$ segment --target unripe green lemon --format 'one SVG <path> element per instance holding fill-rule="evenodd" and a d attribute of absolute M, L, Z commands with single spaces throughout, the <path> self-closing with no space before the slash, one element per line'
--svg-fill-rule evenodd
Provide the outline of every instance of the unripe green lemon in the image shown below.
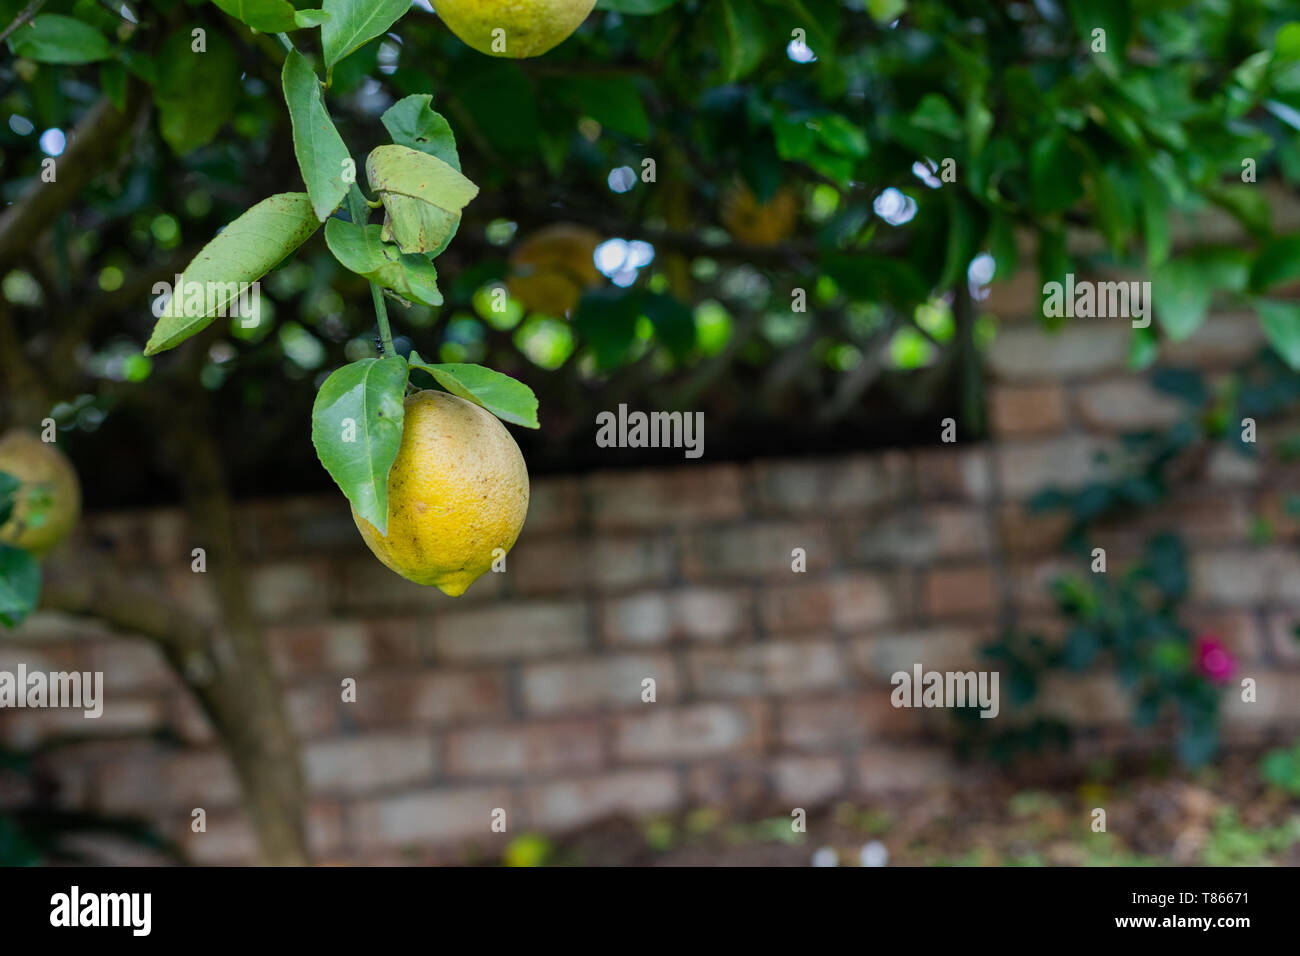
<path fill-rule="evenodd" d="M 0 438 L 0 471 L 11 475 L 22 483 L 15 493 L 14 508 L 8 520 L 0 529 L 0 542 L 27 550 L 39 556 L 47 552 L 64 539 L 75 525 L 80 515 L 81 497 L 77 475 L 67 457 L 52 443 L 48 443 L 27 432 L 13 431 Z"/>
<path fill-rule="evenodd" d="M 417 584 L 437 586 L 450 596 L 458 596 L 493 565 L 495 549 L 508 552 L 522 528 L 529 502 L 529 481 L 524 459 L 514 439 L 496 417 L 478 405 L 443 392 L 424 389 L 405 398 L 403 429 L 399 450 L 388 477 L 388 534 L 383 534 L 353 509 L 354 520 L 370 550 L 389 568 Z"/>
<path fill-rule="evenodd" d="M 549 51 L 571 35 L 593 10 L 596 0 L 433 0 L 435 11 L 453 33 L 477 51 L 496 57 L 522 58 L 538 56 Z"/>

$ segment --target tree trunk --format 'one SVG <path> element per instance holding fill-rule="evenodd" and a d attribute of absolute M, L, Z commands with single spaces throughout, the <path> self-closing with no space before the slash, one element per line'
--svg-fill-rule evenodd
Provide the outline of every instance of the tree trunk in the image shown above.
<path fill-rule="evenodd" d="M 246 804 L 259 839 L 263 862 L 274 865 L 300 865 L 309 862 L 303 819 L 305 793 L 297 745 L 286 716 L 283 693 L 276 678 L 261 628 L 254 612 L 235 533 L 233 511 L 218 443 L 212 438 L 207 406 L 196 403 L 193 413 L 171 417 L 170 433 L 184 457 L 178 464 L 186 509 L 195 534 L 194 545 L 206 549 L 207 573 L 212 576 L 221 612 L 221 640 L 215 647 L 212 662 L 215 672 L 203 696 L 243 784 Z"/>

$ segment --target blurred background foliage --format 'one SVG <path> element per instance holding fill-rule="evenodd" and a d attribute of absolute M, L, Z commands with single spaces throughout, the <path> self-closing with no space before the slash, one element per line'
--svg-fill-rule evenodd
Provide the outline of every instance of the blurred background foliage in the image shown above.
<path fill-rule="evenodd" d="M 452 125 L 466 173 L 483 189 L 438 265 L 445 305 L 394 309 L 399 350 L 488 365 L 525 380 L 541 398 L 542 432 L 518 437 L 535 471 L 664 460 L 662 450 L 594 449 L 593 412 L 618 406 L 706 411 L 711 457 L 937 442 L 939 418 L 952 414 L 963 438 L 984 433 L 980 351 L 996 339 L 996 323 L 979 308 L 989 283 L 1032 269 L 1045 281 L 1096 265 L 1146 268 L 1155 282 L 1157 324 L 1134 335 L 1134 364 L 1152 362 L 1162 339 L 1191 335 L 1217 292 L 1257 305 L 1278 353 L 1300 363 L 1300 307 L 1265 300 L 1268 289 L 1300 274 L 1300 236 L 1274 235 L 1264 181 L 1300 179 L 1300 23 L 1287 0 L 996 2 L 893 0 L 605 0 L 572 39 L 536 61 L 492 60 L 461 44 L 422 0 L 393 29 L 338 65 L 328 94 L 334 117 L 356 158 L 388 139 L 378 116 L 401 96 L 427 92 Z M 318 236 L 264 282 L 261 324 L 212 328 L 197 358 L 143 358 L 154 283 L 169 280 L 222 225 L 268 194 L 301 188 L 278 80 L 283 49 L 208 3 L 182 0 L 45 0 L 37 15 L 71 18 L 76 54 L 54 55 L 18 28 L 0 65 L 0 165 L 5 203 L 17 200 L 103 99 L 129 115 L 129 148 L 75 156 L 87 186 L 44 234 L 0 261 L 3 302 L 18 341 L 47 371 L 79 460 L 117 462 L 86 488 L 90 506 L 156 500 L 168 483 L 143 419 L 125 398 L 134 383 L 153 380 L 155 400 L 199 373 L 237 494 L 326 489 L 306 428 L 315 387 L 333 367 L 373 352 L 375 328 L 363 280 L 337 266 Z M 1240 221 L 1252 244 L 1171 249 L 1170 219 L 1217 206 Z M 1070 260 L 1070 229 L 1098 231 L 1106 242 L 1084 263 Z M 0 0 L 0 25 L 12 22 L 30 0 Z M 205 30 L 206 54 L 188 54 L 194 29 Z M 1259 182 L 1242 182 L 1245 159 Z"/>

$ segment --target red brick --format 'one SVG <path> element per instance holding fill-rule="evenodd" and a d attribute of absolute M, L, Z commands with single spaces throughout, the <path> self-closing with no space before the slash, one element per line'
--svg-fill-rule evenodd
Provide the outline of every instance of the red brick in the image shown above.
<path fill-rule="evenodd" d="M 849 631 L 878 626 L 899 619 L 907 603 L 900 576 L 857 573 L 839 577 L 832 580 L 765 589 L 761 599 L 760 614 L 763 625 L 772 630 L 801 630 L 821 628 Z"/>
<path fill-rule="evenodd" d="M 594 708 L 618 708 L 655 706 L 641 702 L 642 680 L 652 677 L 656 683 L 656 704 L 674 700 L 681 694 L 676 668 L 671 657 L 665 654 L 621 654 L 569 659 L 527 665 L 522 669 L 521 683 L 524 706 L 530 712 L 540 714 L 571 712 Z"/>
<path fill-rule="evenodd" d="M 993 434 L 1000 437 L 1035 435 L 1063 431 L 1067 425 L 1065 391 L 1058 383 L 1033 386 L 995 386 L 989 392 L 989 402 Z"/>
<path fill-rule="evenodd" d="M 1037 698 L 1036 707 L 1041 713 L 1059 718 L 1076 727 L 1083 727 L 1125 722 L 1130 719 L 1135 701 L 1121 686 L 1114 674 L 1084 675 L 1053 673 L 1044 676 Z"/>
<path fill-rule="evenodd" d="M 675 640 L 719 642 L 748 632 L 752 624 L 751 600 L 747 592 L 737 589 L 688 588 L 671 591 L 638 593 L 605 601 L 602 608 L 603 632 L 608 643 L 619 645 L 639 645 L 660 644 Z"/>
<path fill-rule="evenodd" d="M 779 712 L 780 740 L 786 746 L 801 749 L 816 749 L 847 744 L 859 744 L 879 736 L 905 734 L 916 729 L 907 719 L 905 712 L 890 705 L 890 687 L 883 685 L 874 691 L 846 696 L 824 696 L 813 699 L 781 701 Z"/>
<path fill-rule="evenodd" d="M 1267 618 L 1268 645 L 1274 658 L 1285 666 L 1294 667 L 1300 662 L 1300 636 L 1297 631 L 1300 626 L 1300 610 L 1293 609 L 1285 611 L 1273 612 Z"/>
<path fill-rule="evenodd" d="M 1192 559 L 1193 589 L 1196 595 L 1215 605 L 1243 606 L 1262 603 L 1271 599 L 1300 594 L 1296 587 L 1287 588 L 1287 582 L 1294 584 L 1296 577 L 1293 570 L 1295 561 L 1294 554 L 1275 548 L 1224 550 L 1195 554 Z"/>
<path fill-rule="evenodd" d="M 712 579 L 739 576 L 793 577 L 793 550 L 800 547 L 805 551 L 807 572 L 827 567 L 831 562 L 834 549 L 827 527 L 819 522 L 769 522 L 722 527 L 696 528 L 688 535 L 684 563 L 685 574 L 694 578 Z"/>
<path fill-rule="evenodd" d="M 898 452 L 827 459 L 773 460 L 759 462 L 749 467 L 760 512 L 769 515 L 823 515 L 827 513 L 861 513 L 900 501 L 906 493 L 909 475 L 907 458 Z"/>
<path fill-rule="evenodd" d="M 435 770 L 434 744 L 428 735 L 404 734 L 372 734 L 348 738 L 338 738 L 313 742 L 303 748 L 304 771 L 310 789 L 319 793 L 340 793 L 355 794 L 384 789 L 403 784 L 428 782 Z"/>
<path fill-rule="evenodd" d="M 367 799 L 354 804 L 350 811 L 352 833 L 363 847 L 406 847 L 427 843 L 452 842 L 475 838 L 483 841 L 504 840 L 518 825 L 508 789 L 504 787 L 422 790 L 389 797 Z M 499 834 L 492 832 L 493 814 L 496 807 L 506 810 L 507 833 Z"/>
<path fill-rule="evenodd" d="M 355 675 L 370 664 L 370 652 L 366 638 L 366 628 L 361 621 L 329 621 L 302 625 L 294 624 L 265 628 L 265 638 L 280 676 L 338 671 Z"/>
<path fill-rule="evenodd" d="M 845 668 L 837 647 L 830 641 L 774 641 L 729 648 L 711 648 L 692 650 L 689 655 L 693 684 L 696 694 L 706 697 L 758 695 L 765 691 L 781 694 L 838 687 L 844 683 Z"/>
<path fill-rule="evenodd" d="M 1217 487 L 1247 487 L 1259 484 L 1263 476 L 1263 459 L 1249 457 L 1240 453 L 1226 444 L 1217 444 L 1211 449 L 1208 463 L 1205 469 L 1205 477 L 1209 485 Z M 1234 427 L 1241 430 L 1238 422 Z"/>
<path fill-rule="evenodd" d="M 567 721 L 569 722 L 476 728 L 451 732 L 446 736 L 447 772 L 454 777 L 478 777 L 529 774 L 598 769 L 602 762 L 602 747 L 599 726 L 591 721 Z"/>
<path fill-rule="evenodd" d="M 1181 342 L 1165 340 L 1161 345 L 1161 359 L 1174 365 L 1236 369 L 1239 364 L 1253 357 L 1264 343 L 1263 332 L 1257 316 L 1252 312 L 1237 314 L 1211 315 L 1190 338 Z"/>
<path fill-rule="evenodd" d="M 162 723 L 164 712 L 161 701 L 154 699 L 138 699 L 106 696 L 101 717 L 92 719 L 84 717 L 84 709 L 35 709 L 9 710 L 4 718 L 5 739 L 20 747 L 29 747 L 53 737 L 72 736 L 101 737 L 151 733 L 157 731 Z"/>
<path fill-rule="evenodd" d="M 629 761 L 686 758 L 722 753 L 741 753 L 757 751 L 762 746 L 765 734 L 763 707 L 756 702 L 743 702 L 735 705 L 707 704 L 686 708 L 671 708 L 659 703 L 642 705 L 642 712 L 617 717 L 615 728 L 615 751 L 620 759 Z"/>
<path fill-rule="evenodd" d="M 1079 416 L 1084 425 L 1094 430 L 1112 432 L 1167 428 L 1180 420 L 1187 410 L 1187 406 L 1172 396 L 1155 390 L 1145 381 L 1129 378 L 1080 386 L 1075 395 Z"/>
<path fill-rule="evenodd" d="M 1053 333 L 1033 324 L 1018 325 L 1001 331 L 986 353 L 989 364 L 998 379 L 1010 382 L 1035 381 L 1058 381 L 1063 378 L 1081 378 L 1108 372 L 1120 372 L 1126 370 L 1129 351 L 1130 326 L 1127 321 L 1076 321 Z"/>
<path fill-rule="evenodd" d="M 1041 512 L 1031 513 L 1024 503 L 1009 503 L 1001 506 L 999 513 L 1001 543 L 1008 552 L 1014 554 L 1038 554 L 1043 552 L 1059 550 L 1069 529 L 1070 515 L 1064 511 Z"/>
<path fill-rule="evenodd" d="M 587 492 L 592 518 L 598 529 L 637 527 L 661 528 L 673 524 L 739 518 L 744 512 L 740 469 L 734 465 L 684 466 L 670 470 L 596 473 L 590 477 Z"/>
<path fill-rule="evenodd" d="M 1026 499 L 1051 486 L 1072 490 L 1106 473 L 1096 459 L 1108 447 L 1102 440 L 1083 435 L 1070 435 L 1053 439 L 1002 443 L 997 449 L 996 455 L 999 478 L 1004 495 L 1016 499 Z"/>
<path fill-rule="evenodd" d="M 138 813 L 144 808 L 202 807 L 207 810 L 238 805 L 241 791 L 229 759 L 220 750 L 149 756 L 145 758 L 105 763 L 99 771 L 98 790 L 100 808 L 111 813 Z"/>
<path fill-rule="evenodd" d="M 707 805 L 726 809 L 728 813 L 763 812 L 770 809 L 771 785 L 768 762 L 759 755 L 723 756 L 725 757 L 691 764 L 685 774 L 686 801 L 692 805 Z"/>
<path fill-rule="evenodd" d="M 929 618 L 936 619 L 955 617 L 987 616 L 992 614 L 998 606 L 998 593 L 997 584 L 991 567 L 987 565 L 970 566 L 933 569 L 925 573 L 923 595 L 925 613 Z"/>
<path fill-rule="evenodd" d="M 827 464 L 827 481 L 820 513 L 842 514 L 867 513 L 904 501 L 913 494 L 914 475 L 911 457 L 906 452 L 890 451 L 882 453 L 849 455 L 829 460 Z"/>
<path fill-rule="evenodd" d="M 302 738 L 311 738 L 333 733 L 338 729 L 340 706 L 355 707 L 355 704 L 342 705 L 341 700 L 341 677 L 339 681 L 322 681 L 303 686 L 292 687 L 285 695 L 286 714 L 290 725 L 296 735 Z"/>
<path fill-rule="evenodd" d="M 572 477 L 547 477 L 531 481 L 529 508 L 523 532 L 530 534 L 573 530 L 578 526 L 582 512 L 582 496 L 579 480 Z"/>
<path fill-rule="evenodd" d="M 251 566 L 246 574 L 251 600 L 255 611 L 262 620 L 275 620 L 301 615 L 319 616 L 328 612 L 331 598 L 327 566 L 324 561 L 294 560 Z"/>
<path fill-rule="evenodd" d="M 990 519 L 982 508 L 935 503 L 922 509 L 905 509 L 849 525 L 850 553 L 855 561 L 886 566 L 927 564 L 942 558 L 987 555 L 992 551 Z"/>
<path fill-rule="evenodd" d="M 1300 673 L 1263 668 L 1258 666 L 1246 666 L 1227 685 L 1223 698 L 1222 720 L 1230 727 L 1250 728 L 1253 732 L 1252 740 L 1257 742 L 1261 731 L 1273 724 L 1293 733 L 1300 724 L 1300 715 L 1297 711 L 1296 702 L 1300 697 Z M 1242 701 L 1241 679 L 1254 678 L 1256 700 L 1252 702 Z"/>
<path fill-rule="evenodd" d="M 505 674 L 496 670 L 476 669 L 463 671 L 443 670 L 413 674 L 366 675 L 358 678 L 358 694 L 356 704 L 347 704 L 347 712 L 359 726 L 367 727 L 423 725 L 439 725 L 503 716 L 509 711 Z"/>
<path fill-rule="evenodd" d="M 867 794 L 916 791 L 949 785 L 957 779 L 951 756 L 947 751 L 933 748 L 928 749 L 888 747 L 868 749 L 857 756 L 858 789 Z"/>
<path fill-rule="evenodd" d="M 178 606 L 184 608 L 186 613 L 201 623 L 214 624 L 221 620 L 221 610 L 212 579 L 208 573 L 195 573 L 188 565 L 164 573 L 164 584 L 152 588 L 154 593 L 161 592 Z M 310 613 L 320 613 L 325 608 L 315 608 Z"/>
<path fill-rule="evenodd" d="M 608 817 L 623 815 L 638 817 L 675 808 L 681 801 L 680 783 L 676 774 L 666 768 L 622 771 L 596 776 L 556 781 L 528 787 L 526 793 L 530 825 L 558 829 L 564 829 L 592 823 Z"/>
<path fill-rule="evenodd" d="M 180 680 L 173 672 L 157 646 L 144 640 L 128 641 L 97 642 L 89 647 L 89 659 L 81 669 L 102 672 L 104 676 L 104 686 L 106 693 L 130 692 L 146 690 L 167 690 L 181 686 Z"/>
<path fill-rule="evenodd" d="M 777 759 L 772 763 L 771 773 L 776 798 L 805 809 L 823 805 L 844 792 L 846 784 L 843 762 L 840 757 L 814 757 L 789 756 Z"/>
<path fill-rule="evenodd" d="M 580 649 L 587 644 L 588 623 L 585 604 L 570 601 L 551 603 L 520 603 L 444 613 L 435 620 L 434 642 L 438 655 L 449 661 L 494 661 L 541 656 Z"/>
<path fill-rule="evenodd" d="M 991 464 L 986 449 L 959 446 L 949 448 L 931 448 L 912 452 L 913 466 L 918 496 L 923 500 L 953 500 L 973 502 L 988 501 L 993 489 Z"/>
<path fill-rule="evenodd" d="M 979 660 L 979 648 L 993 637 L 976 628 L 964 627 L 931 627 L 924 629 L 900 632 L 883 632 L 874 636 L 856 639 L 851 644 L 852 659 L 863 675 L 874 681 L 889 681 L 893 674 L 903 670 L 911 674 L 913 664 L 920 663 L 928 670 L 966 670 L 974 667 Z"/>
<path fill-rule="evenodd" d="M 980 311 L 1003 320 L 1027 319 L 1041 313 L 1042 288 L 1037 269 L 1019 269 L 1012 276 L 1000 279 L 988 287 L 988 297 L 980 303 Z M 1027 255 L 1031 250 L 1032 245 L 1025 245 Z"/>
<path fill-rule="evenodd" d="M 203 866 L 230 865 L 251 865 L 258 860 L 259 849 L 256 834 L 245 814 L 241 812 L 208 812 L 204 821 L 205 829 L 201 832 L 193 832 L 190 825 L 192 818 L 187 817 L 176 836 L 187 857 L 193 864 Z"/>

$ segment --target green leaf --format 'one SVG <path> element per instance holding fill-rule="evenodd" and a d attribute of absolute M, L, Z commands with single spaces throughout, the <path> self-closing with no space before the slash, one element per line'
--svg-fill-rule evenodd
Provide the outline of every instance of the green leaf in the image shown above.
<path fill-rule="evenodd" d="M 437 157 L 401 145 L 386 145 L 375 148 L 368 157 L 366 167 L 368 182 L 383 203 L 386 211 L 383 239 L 396 241 L 403 253 L 426 252 L 435 255 L 443 251 L 459 224 L 461 209 L 478 194 L 478 187 L 453 167 Z"/>
<path fill-rule="evenodd" d="M 1267 339 L 1276 351 L 1293 370 L 1300 370 L 1300 303 L 1257 300 L 1254 305 Z"/>
<path fill-rule="evenodd" d="M 1250 275 L 1250 288 L 1255 291 L 1264 291 L 1283 282 L 1300 277 L 1300 233 L 1276 238 L 1266 243 L 1260 250 Z"/>
<path fill-rule="evenodd" d="M 453 133 L 449 124 L 444 117 L 432 109 L 430 94 L 412 94 L 399 101 L 387 110 L 381 117 L 383 124 L 396 144 L 425 153 L 440 159 L 459 171 L 461 166 Z"/>
<path fill-rule="evenodd" d="M 16 494 L 22 484 L 21 480 L 11 474 L 0 471 L 0 526 L 4 525 L 9 519 L 16 501 Z"/>
<path fill-rule="evenodd" d="M 309 10 L 297 11 L 288 0 L 212 0 L 221 10 L 255 30 L 265 33 L 280 33 L 318 25 L 329 18 L 322 10 Z"/>
<path fill-rule="evenodd" d="M 282 73 L 282 85 L 291 120 L 295 154 L 318 220 L 324 221 L 339 207 L 349 189 L 349 183 L 344 180 L 344 169 L 352 165 L 348 151 L 325 106 L 318 77 L 307 58 L 295 50 L 290 50 L 286 57 Z"/>
<path fill-rule="evenodd" d="M 127 72 L 125 66 L 117 62 L 107 62 L 102 64 L 99 71 L 100 85 L 105 95 L 119 112 L 125 113 L 126 107 Z"/>
<path fill-rule="evenodd" d="M 1266 193 L 1255 185 L 1237 184 L 1236 185 L 1216 186 L 1208 190 L 1207 194 L 1210 199 L 1233 215 L 1252 234 L 1258 237 L 1270 233 L 1272 201 Z"/>
<path fill-rule="evenodd" d="M 538 402 L 535 395 L 527 385 L 507 375 L 479 365 L 460 363 L 431 364 L 425 362 L 413 351 L 409 364 L 430 373 L 438 384 L 452 394 L 479 405 L 504 421 L 534 429 L 539 428 L 537 414 Z"/>
<path fill-rule="evenodd" d="M 865 158 L 869 153 L 869 142 L 863 130 L 846 117 L 838 114 L 830 114 L 813 121 L 813 127 L 821 133 L 821 144 L 834 153 L 858 159 Z"/>
<path fill-rule="evenodd" d="M 239 295 L 239 284 L 257 281 L 296 249 L 319 228 L 319 222 L 306 193 L 284 193 L 272 196 L 252 207 L 218 233 L 187 266 L 181 278 L 181 283 L 164 308 L 145 349 L 146 356 L 171 348 L 203 329 Z"/>
<path fill-rule="evenodd" d="M 912 126 L 955 140 L 961 139 L 963 133 L 963 123 L 946 97 L 938 93 L 927 93 L 922 98 L 911 116 Z"/>
<path fill-rule="evenodd" d="M 1069 0 L 1068 7 L 1076 29 L 1084 46 L 1096 60 L 1100 68 L 1111 77 L 1119 74 L 1124 60 L 1124 53 L 1129 41 L 1133 16 L 1127 0 Z M 1091 53 L 1093 46 L 1093 32 L 1098 29 L 1104 30 L 1105 49 L 1104 53 Z"/>
<path fill-rule="evenodd" d="M 1049 214 L 1063 211 L 1073 205 L 1083 194 L 1082 176 L 1084 168 L 1083 160 L 1065 135 L 1057 133 L 1037 141 L 1030 150 L 1030 184 L 1034 208 L 1040 213 Z"/>
<path fill-rule="evenodd" d="M 785 114 L 778 114 L 773 117 L 772 127 L 777 153 L 783 160 L 804 160 L 816 151 L 818 143 L 818 128 L 814 126 L 812 118 L 798 118 Z"/>
<path fill-rule="evenodd" d="M 729 83 L 739 80 L 755 69 L 764 57 L 765 49 L 762 17 L 756 4 L 751 0 L 714 0 L 708 5 L 711 11 L 716 10 L 721 24 L 719 35 L 722 41 L 721 52 L 724 81 Z"/>
<path fill-rule="evenodd" d="M 17 627 L 38 605 L 41 586 L 41 575 L 39 565 L 34 557 L 26 551 L 6 544 L 0 544 L 0 623 L 7 627 Z"/>
<path fill-rule="evenodd" d="M 889 23 L 899 18 L 907 9 L 907 0 L 867 0 L 867 11 L 877 23 Z"/>
<path fill-rule="evenodd" d="M 599 78 L 577 77 L 561 77 L 551 82 L 549 89 L 558 101 L 572 109 L 595 120 L 604 127 L 626 134 L 637 140 L 646 140 L 650 134 L 649 119 L 636 83 L 629 77 L 616 76 Z"/>
<path fill-rule="evenodd" d="M 600 289 L 585 293 L 574 317 L 575 326 L 592 351 L 598 369 L 607 370 L 617 367 L 625 358 L 634 340 L 640 309 L 637 294 L 613 289 Z"/>
<path fill-rule="evenodd" d="M 995 278 L 1000 282 L 1011 278 L 1018 269 L 1018 251 L 1014 229 L 1014 221 L 1006 214 L 996 210 L 991 214 L 988 238 L 989 251 L 995 262 Z"/>
<path fill-rule="evenodd" d="M 333 217 L 326 223 L 325 238 L 330 251 L 344 267 L 377 283 L 412 301 L 431 306 L 442 305 L 443 298 L 437 286 L 437 273 L 427 255 L 403 255 L 395 245 L 384 243 L 381 238 L 382 228 L 378 225 L 359 226 Z"/>
<path fill-rule="evenodd" d="M 1239 291 L 1244 290 L 1248 276 L 1248 253 L 1233 249 L 1213 249 L 1200 251 L 1183 258 L 1168 261 L 1152 271 L 1152 295 L 1157 316 L 1166 332 L 1175 341 L 1181 341 L 1191 336 L 1204 322 L 1214 290 Z"/>
<path fill-rule="evenodd" d="M 686 357 L 695 347 L 697 336 L 694 314 L 688 307 L 672 296 L 661 294 L 646 294 L 642 304 L 643 310 L 654 326 L 656 335 L 672 355 L 680 360 Z"/>
<path fill-rule="evenodd" d="M 184 155 L 212 140 L 233 113 L 240 94 L 240 65 L 235 47 L 223 34 L 215 30 L 207 31 L 205 52 L 194 52 L 189 28 L 181 28 L 170 34 L 163 43 L 157 59 L 157 78 L 153 88 L 154 102 L 158 109 L 160 130 L 163 138 L 177 155 Z"/>
<path fill-rule="evenodd" d="M 1167 189 L 1157 176 L 1144 168 L 1139 177 L 1139 190 L 1143 231 L 1146 241 L 1148 268 L 1155 268 L 1167 260 L 1171 246 L 1169 219 L 1170 202 Z"/>
<path fill-rule="evenodd" d="M 388 503 L 388 476 L 400 446 L 404 414 L 404 395 L 408 374 L 407 362 L 399 357 L 362 359 L 338 369 L 328 377 L 317 394 L 312 411 L 312 441 L 320 461 L 360 516 L 371 523 L 382 535 L 387 533 Z"/>
<path fill-rule="evenodd" d="M 411 8 L 410 0 L 324 0 L 322 7 L 329 17 L 322 27 L 322 46 L 327 69 L 331 70 L 340 61 L 369 41 L 383 34 Z"/>
<path fill-rule="evenodd" d="M 109 41 L 92 26 L 71 17 L 55 14 L 40 14 L 31 23 L 15 30 L 8 40 L 9 49 L 16 56 L 51 64 L 84 64 L 108 58 L 113 53 Z"/>

